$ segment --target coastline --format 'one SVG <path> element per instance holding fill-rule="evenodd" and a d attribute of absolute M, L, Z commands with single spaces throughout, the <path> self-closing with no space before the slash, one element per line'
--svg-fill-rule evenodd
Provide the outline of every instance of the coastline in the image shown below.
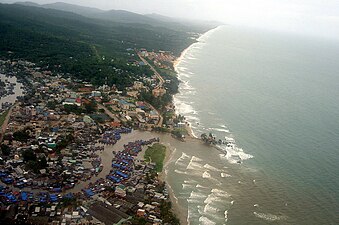
<path fill-rule="evenodd" d="M 201 38 L 207 36 L 205 35 L 209 35 L 214 32 L 218 29 L 224 25 L 220 25 L 216 27 L 215 27 L 200 35 L 196 40 L 197 41 L 193 43 L 181 52 L 180 56 L 173 62 L 173 67 L 176 74 L 180 82 L 182 82 L 182 79 L 180 79 L 180 73 L 178 69 L 178 67 L 180 63 L 190 49 L 195 45 L 200 42 L 201 42 Z M 191 126 L 192 124 L 188 121 L 185 118 L 185 124 L 186 122 L 185 129 L 189 137 L 197 139 L 200 139 L 194 132 Z M 176 115 L 177 115 L 181 114 L 178 112 L 178 107 L 177 107 L 175 95 L 179 94 L 177 93 L 178 94 L 173 95 L 173 104 L 175 107 L 175 111 Z M 179 92 L 180 94 L 180 83 L 179 85 Z"/>
<path fill-rule="evenodd" d="M 166 153 L 163 170 L 159 176 L 159 180 L 165 181 L 168 188 L 169 197 L 172 204 L 172 212 L 176 215 L 180 222 L 180 224 L 185 225 L 189 224 L 187 210 L 180 205 L 179 206 L 178 200 L 175 196 L 174 192 L 167 179 L 167 168 L 174 154 L 175 150 L 172 150 L 170 145 L 166 144 Z M 173 67 L 176 74 L 180 82 L 182 82 L 179 76 L 179 72 L 177 68 L 181 61 L 185 56 L 190 49 L 201 40 L 201 37 L 214 31 L 221 26 L 218 26 L 202 34 L 197 38 L 195 43 L 192 44 L 182 51 L 180 55 L 173 63 Z M 195 135 L 190 123 L 185 119 L 185 129 L 188 135 L 185 139 L 185 141 L 202 140 Z M 175 107 L 175 115 L 179 115 L 177 107 Z M 175 95 L 173 95 L 173 105 L 175 105 Z"/>
<path fill-rule="evenodd" d="M 145 137 L 162 136 L 166 140 L 171 139 L 172 142 L 180 141 L 172 137 L 168 134 L 160 135 L 155 132 L 146 132 L 135 130 L 132 134 L 128 134 L 124 135 L 123 140 L 119 141 L 116 145 L 112 146 L 105 146 L 104 150 L 98 154 L 103 160 L 104 168 L 98 176 L 94 176 L 90 179 L 86 181 L 81 181 L 73 188 L 64 192 L 67 193 L 71 192 L 74 193 L 81 192 L 84 187 L 91 183 L 92 183 L 101 178 L 105 178 L 107 174 L 111 169 L 112 152 L 116 152 L 120 150 L 124 144 L 130 141 L 134 140 L 149 139 Z M 187 217 L 187 209 L 180 205 L 179 205 L 178 201 L 175 196 L 174 191 L 168 183 L 167 178 L 167 170 L 166 170 L 172 159 L 175 151 L 169 144 L 165 144 L 163 140 L 159 141 L 166 146 L 166 155 L 165 155 L 163 171 L 159 175 L 158 180 L 166 182 L 168 188 L 169 198 L 172 204 L 172 209 L 171 209 L 180 221 L 181 224 L 188 224 Z M 199 142 L 200 138 L 196 137 L 192 128 L 191 127 L 189 122 L 185 120 L 186 124 L 185 128 L 188 135 L 186 139 L 189 142 L 195 140 Z M 196 42 L 191 45 L 182 52 L 180 57 L 176 59 L 173 64 L 174 68 L 176 68 L 188 51 Z M 143 159 L 144 152 L 146 148 L 144 146 L 143 150 L 137 158 L 138 159 Z M 206 32 L 205 34 L 211 31 Z M 211 29 L 213 30 L 217 28 Z"/>

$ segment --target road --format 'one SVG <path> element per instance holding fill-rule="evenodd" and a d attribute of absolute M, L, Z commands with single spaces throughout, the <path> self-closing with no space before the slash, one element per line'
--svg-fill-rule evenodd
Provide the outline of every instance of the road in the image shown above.
<path fill-rule="evenodd" d="M 148 63 L 148 61 L 141 56 L 139 52 L 138 54 L 139 58 L 147 65 L 149 66 L 159 80 L 159 85 L 158 83 L 157 87 L 162 87 L 165 82 L 165 81 L 162 77 L 152 65 Z"/>
<path fill-rule="evenodd" d="M 150 109 L 151 108 L 153 111 L 157 112 L 157 113 L 159 116 L 159 120 L 157 125 L 158 127 L 162 127 L 163 121 L 163 117 L 162 116 L 157 109 L 156 109 L 151 105 L 152 104 L 146 103 Z"/>
<path fill-rule="evenodd" d="M 113 122 L 120 122 L 120 120 L 109 110 L 104 106 L 101 104 L 97 104 L 98 108 L 100 109 L 104 109 L 105 113 L 112 119 L 115 121 Z"/>
<path fill-rule="evenodd" d="M 14 106 L 13 106 L 9 109 L 5 119 L 1 127 L 0 128 L 0 143 L 1 143 L 6 132 L 6 131 L 9 121 L 12 111 L 13 107 L 17 105 L 16 103 Z"/>
<path fill-rule="evenodd" d="M 148 61 L 141 56 L 140 53 L 137 53 L 139 57 L 145 64 L 149 66 L 159 80 L 159 84 L 155 88 L 162 87 L 165 82 L 165 81 L 162 77 L 153 66 L 149 63 L 148 62 Z M 147 104 L 152 108 L 152 110 L 156 111 L 160 118 L 158 123 L 157 125 L 158 127 L 162 127 L 163 122 L 163 118 L 159 112 L 159 111 L 154 108 L 151 104 Z"/>

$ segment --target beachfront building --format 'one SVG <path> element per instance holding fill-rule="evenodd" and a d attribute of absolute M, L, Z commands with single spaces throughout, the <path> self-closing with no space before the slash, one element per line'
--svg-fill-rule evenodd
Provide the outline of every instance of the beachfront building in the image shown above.
<path fill-rule="evenodd" d="M 163 88 L 158 87 L 152 90 L 153 97 L 154 96 L 155 97 L 159 97 L 163 96 L 166 92 L 167 91 Z"/>

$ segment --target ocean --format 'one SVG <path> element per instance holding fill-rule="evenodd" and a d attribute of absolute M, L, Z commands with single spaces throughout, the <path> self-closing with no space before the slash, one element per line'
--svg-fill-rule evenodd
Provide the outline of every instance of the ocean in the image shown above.
<path fill-rule="evenodd" d="M 187 142 L 174 144 L 175 151 L 171 160 L 166 169 L 168 182 L 175 195 L 175 199 L 185 213 L 189 224 L 308 224 L 339 224 L 339 62 L 339 42 L 311 37 L 229 26 L 221 26 L 204 34 L 199 40 L 185 51 L 176 67 L 181 82 L 180 93 L 176 95 L 174 100 L 177 112 L 185 116 L 190 123 L 195 135 L 199 136 L 203 133 L 214 133 L 218 139 L 234 138 L 237 148 L 228 148 L 225 156 L 226 146 L 219 146 L 220 149 L 210 148 L 198 142 L 191 143 Z"/>

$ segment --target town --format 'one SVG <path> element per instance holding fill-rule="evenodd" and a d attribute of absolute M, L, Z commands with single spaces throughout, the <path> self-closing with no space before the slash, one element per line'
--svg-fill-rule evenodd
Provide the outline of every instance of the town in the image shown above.
<path fill-rule="evenodd" d="M 121 138 L 135 130 L 171 132 L 175 137 L 183 140 L 186 134 L 184 117 L 176 114 L 172 102 L 161 99 L 166 95 L 171 97 L 171 83 L 176 82 L 171 75 L 165 74 L 163 70 L 172 71 L 171 65 L 176 58 L 167 52 L 148 52 L 144 48 L 136 53 L 140 57 L 140 61 L 130 62 L 135 66 L 150 66 L 154 73 L 151 77 L 145 76 L 137 80 L 130 86 L 120 91 L 116 86 L 104 85 L 97 87 L 88 82 L 84 82 L 66 74 L 56 74 L 45 68 L 41 68 L 30 62 L 17 60 L 0 60 L 0 73 L 7 77 L 14 76 L 23 84 L 24 93 L 13 105 L 9 103 L 3 104 L 1 115 L 2 127 L 0 135 L 1 148 L 0 167 L 0 213 L 4 219 L 14 220 L 20 224 L 28 223 L 39 224 L 119 224 L 179 224 L 177 220 L 170 211 L 170 202 L 166 185 L 157 178 L 156 164 L 147 162 L 140 153 L 152 144 L 161 141 L 157 137 L 141 140 L 129 141 L 118 149 L 114 149 Z M 102 157 L 106 152 L 110 157 Z M 7 93 L 4 87 L 1 93 Z"/>

